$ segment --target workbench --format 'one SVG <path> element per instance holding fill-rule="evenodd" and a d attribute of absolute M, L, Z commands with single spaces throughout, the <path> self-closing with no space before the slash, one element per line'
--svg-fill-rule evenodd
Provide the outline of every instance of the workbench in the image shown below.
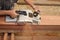
<path fill-rule="evenodd" d="M 44 30 L 56 31 L 60 31 L 60 25 L 58 24 L 55 23 L 57 22 L 52 23 L 48 23 L 47 21 L 43 21 L 47 18 L 48 21 L 48 18 L 49 17 L 51 16 L 43 16 L 42 15 L 42 20 L 43 18 L 45 19 L 41 21 L 47 22 L 46 24 L 44 23 L 39 24 L 41 25 L 32 25 L 27 23 L 22 25 L 23 24 L 11 23 L 6 23 L 5 20 L 5 16 L 0 16 L 0 36 L 1 34 L 0 40 L 9 40 L 7 39 L 11 40 L 15 40 L 15 36 L 17 36 L 15 34 L 22 32 L 25 30 L 26 32 L 27 30 L 29 31 L 21 34 L 23 35 L 27 35 L 31 34 L 31 36 L 35 35 L 30 32 L 33 32 L 35 30 L 42 30 L 46 31 Z M 47 39 L 49 40 L 48 36 Z M 52 19 L 54 17 L 53 15 Z M 49 21 L 53 22 L 50 20 L 49 20 Z M 43 17 L 47 17 L 45 18 Z M 56 21 L 58 21 L 57 19 Z M 60 23 L 59 21 L 58 23 Z M 30 39 L 32 40 L 32 38 Z M 55 19 L 54 18 L 54 20 L 55 20 Z M 9 38 L 8 39 L 8 37 L 9 37 Z M 23 38 L 22 37 L 22 39 L 23 39 Z M 58 38 L 57 37 L 57 39 L 58 39 Z M 34 40 L 34 39 L 33 38 L 33 40 Z"/>

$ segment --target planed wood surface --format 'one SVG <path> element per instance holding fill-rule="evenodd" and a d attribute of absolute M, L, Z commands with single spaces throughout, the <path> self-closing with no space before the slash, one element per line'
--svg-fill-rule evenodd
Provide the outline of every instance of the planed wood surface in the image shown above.
<path fill-rule="evenodd" d="M 60 4 L 60 0 L 33 0 L 35 4 L 39 5 L 38 4 L 40 5 L 43 4 L 50 4 L 48 5 L 54 4 L 59 5 Z M 18 3 L 21 4 L 21 3 L 24 4 L 22 3 L 27 4 L 23 1 L 25 0 L 19 0 Z"/>
<path fill-rule="evenodd" d="M 41 15 L 41 21 L 40 25 L 60 25 L 60 16 L 53 16 Z M 8 23 L 5 21 L 5 17 L 0 17 L 0 25 L 24 25 L 26 24 L 22 24 L 14 23 Z"/>

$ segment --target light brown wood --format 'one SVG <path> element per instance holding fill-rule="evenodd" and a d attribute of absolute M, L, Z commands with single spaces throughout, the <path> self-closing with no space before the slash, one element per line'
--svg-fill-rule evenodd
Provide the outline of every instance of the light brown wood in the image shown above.
<path fill-rule="evenodd" d="M 15 33 L 11 33 L 11 40 L 14 40 L 15 35 L 13 34 Z"/>
<path fill-rule="evenodd" d="M 41 21 L 40 25 L 60 25 L 60 16 L 51 16 L 45 15 L 41 15 Z M 23 24 L 12 23 L 14 22 L 10 23 L 7 23 L 4 18 L 4 17 L 1 16 L 0 19 L 0 25 L 21 25 Z"/>
<path fill-rule="evenodd" d="M 8 33 L 4 33 L 4 40 L 8 40 Z"/>

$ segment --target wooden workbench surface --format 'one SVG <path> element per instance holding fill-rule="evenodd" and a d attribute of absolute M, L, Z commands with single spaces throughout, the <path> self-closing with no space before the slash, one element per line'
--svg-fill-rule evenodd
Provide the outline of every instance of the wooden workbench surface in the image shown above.
<path fill-rule="evenodd" d="M 29 27 L 33 26 L 32 27 L 32 29 L 36 29 L 39 30 L 37 29 L 42 30 L 60 30 L 60 16 L 51 16 L 43 15 L 45 16 L 41 15 L 42 19 L 41 20 L 41 24 L 39 25 L 32 25 L 27 23 L 22 25 L 23 24 L 11 23 L 6 23 L 5 20 L 4 16 L 0 16 L 0 30 L 3 29 L 7 30 L 5 29 L 10 30 L 8 29 L 12 30 L 14 29 L 15 30 L 22 30 L 25 26 Z M 29 26 L 27 26 L 27 25 L 28 25 Z"/>

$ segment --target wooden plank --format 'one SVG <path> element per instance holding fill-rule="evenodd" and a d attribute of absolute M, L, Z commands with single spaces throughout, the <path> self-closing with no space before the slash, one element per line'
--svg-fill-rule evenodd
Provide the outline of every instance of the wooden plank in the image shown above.
<path fill-rule="evenodd" d="M 53 16 L 41 15 L 41 19 L 42 17 L 40 25 L 60 25 L 60 16 Z M 8 23 L 4 21 L 3 22 L 1 18 L 0 23 L 1 21 L 0 25 L 11 25 L 12 26 L 17 25 L 15 26 L 19 25 L 17 26 L 21 25 L 19 26 L 23 25 L 22 26 L 28 23 L 23 24 L 15 23 Z M 33 25 L 32 23 L 31 25 Z M 3 18 L 3 20 L 4 20 L 4 19 Z"/>
<path fill-rule="evenodd" d="M 60 37 L 52 36 L 16 36 L 16 40 L 60 40 Z"/>
<path fill-rule="evenodd" d="M 35 36 L 34 35 L 33 40 L 60 40 L 60 37 L 52 36 Z"/>
<path fill-rule="evenodd" d="M 35 25 L 31 26 L 30 25 L 26 27 L 29 27 L 27 28 L 32 27 L 33 30 L 58 30 L 59 31 L 60 29 L 60 25 L 37 25 L 33 26 Z M 7 31 L 8 30 L 21 30 L 22 31 L 25 26 L 0 26 L 0 33 L 2 29 L 2 31 L 5 30 Z"/>
<path fill-rule="evenodd" d="M 3 38 L 4 40 L 8 40 L 8 33 L 4 33 L 4 37 Z"/>
<path fill-rule="evenodd" d="M 60 5 L 60 1 L 58 0 L 33 0 L 34 2 L 34 4 L 41 5 L 45 5 L 45 4 L 49 5 L 53 5 L 51 4 L 56 5 Z M 18 3 L 21 4 L 22 3 L 23 4 L 27 4 L 23 1 L 25 0 L 19 0 Z"/>
<path fill-rule="evenodd" d="M 11 33 L 11 40 L 15 40 L 15 34 L 13 33 Z"/>
<path fill-rule="evenodd" d="M 15 39 L 18 40 L 32 40 L 32 37 L 30 36 L 15 36 Z"/>

